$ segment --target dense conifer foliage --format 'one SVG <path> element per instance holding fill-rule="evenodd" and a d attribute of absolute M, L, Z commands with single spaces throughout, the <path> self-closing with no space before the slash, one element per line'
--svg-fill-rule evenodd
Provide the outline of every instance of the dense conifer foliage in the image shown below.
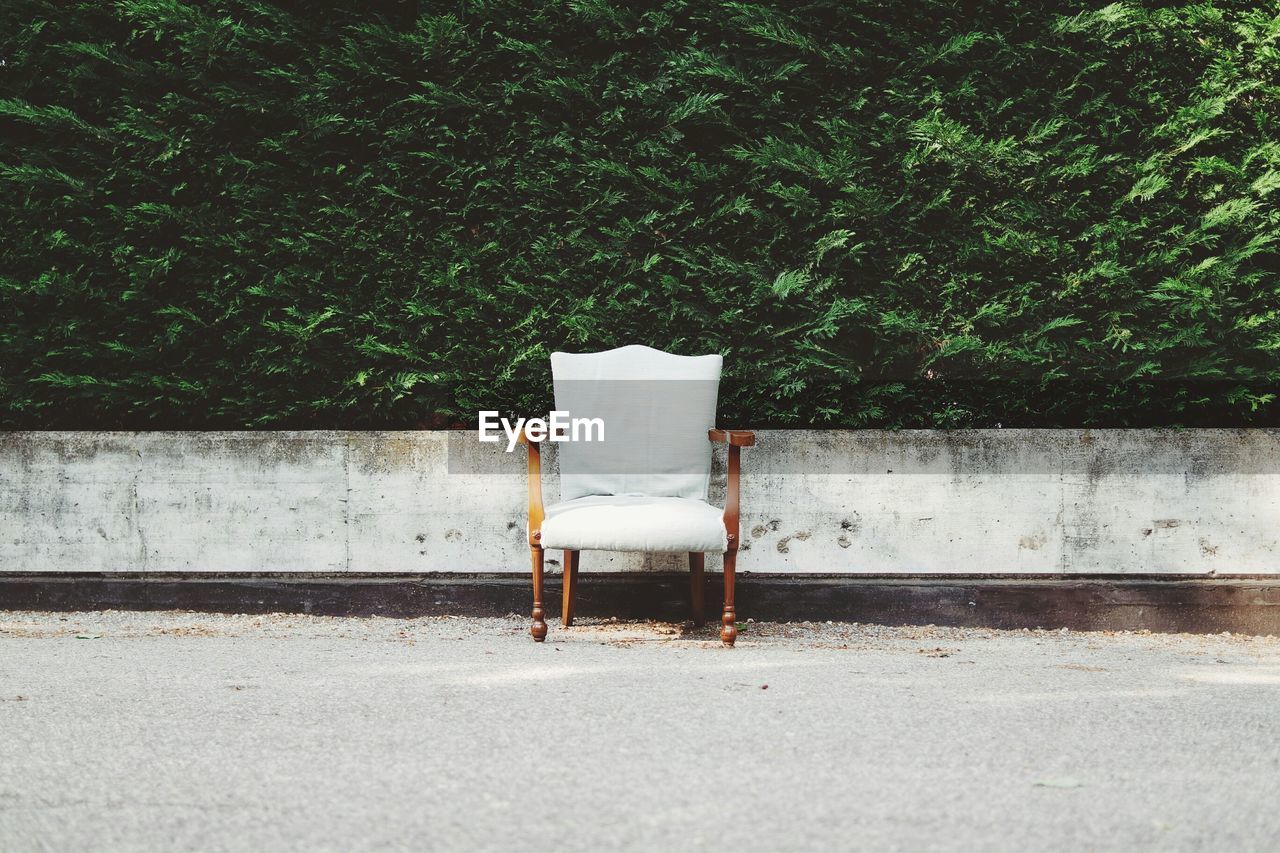
<path fill-rule="evenodd" d="M 471 422 L 480 407 L 532 414 L 549 403 L 548 353 L 643 343 L 678 352 L 726 354 L 725 424 L 749 426 L 1238 425 L 1280 422 L 1274 395 L 1280 364 L 1280 3 L 1082 4 L 1023 2 L 622 2 L 618 0 L 381 3 L 131 0 L 64 3 L 7 0 L 0 8 L 0 416 L 7 427 L 407 427 Z"/>

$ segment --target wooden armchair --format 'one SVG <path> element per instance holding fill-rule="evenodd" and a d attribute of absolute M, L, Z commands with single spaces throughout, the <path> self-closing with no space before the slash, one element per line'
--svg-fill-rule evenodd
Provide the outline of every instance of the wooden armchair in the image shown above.
<path fill-rule="evenodd" d="M 528 449 L 528 541 L 531 551 L 533 579 L 532 638 L 541 642 L 547 635 L 543 597 L 544 552 L 548 549 L 564 551 L 562 624 L 572 625 L 581 550 L 687 552 L 691 574 L 691 607 L 694 623 L 704 625 L 704 553 L 719 550 L 724 554 L 724 597 L 719 638 L 732 647 L 737 637 L 734 584 L 740 533 L 740 450 L 755 443 L 754 432 L 713 428 L 721 356 L 683 357 L 636 345 L 600 353 L 577 355 L 555 353 L 552 357 L 557 409 L 573 415 L 602 416 L 606 440 L 598 447 L 575 443 L 561 444 L 561 502 L 545 508 L 542 497 L 540 445 L 525 432 L 521 439 Z M 712 444 L 728 445 L 726 506 L 723 511 L 706 503 Z"/>

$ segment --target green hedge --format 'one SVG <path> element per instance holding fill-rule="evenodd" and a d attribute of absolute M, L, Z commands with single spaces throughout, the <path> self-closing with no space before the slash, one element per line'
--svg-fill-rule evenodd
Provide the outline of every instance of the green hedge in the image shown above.
<path fill-rule="evenodd" d="M 728 360 L 723 422 L 755 426 L 1232 425 L 1280 423 L 1274 392 L 1280 372 L 1280 4 L 1251 2 L 1099 8 L 1029 2 L 626 2 L 288 3 L 156 0 L 68 3 L 9 0 L 0 12 L 0 419 L 6 427 L 405 427 L 472 423 L 477 408 L 545 409 L 549 352 L 642 343 L 685 353 L 723 352 Z"/>

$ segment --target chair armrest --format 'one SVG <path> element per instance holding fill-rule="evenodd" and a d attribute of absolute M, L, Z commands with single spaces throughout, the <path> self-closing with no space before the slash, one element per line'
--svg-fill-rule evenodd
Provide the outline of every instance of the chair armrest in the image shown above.
<path fill-rule="evenodd" d="M 708 435 L 710 442 L 728 444 L 727 485 L 726 505 L 723 518 L 726 531 L 729 552 L 737 552 L 740 541 L 740 478 L 741 448 L 755 445 L 755 433 L 747 430 L 732 430 L 710 429 Z"/>
<path fill-rule="evenodd" d="M 713 428 L 709 430 L 708 435 L 709 440 L 714 443 L 725 443 L 732 447 L 746 447 L 755 445 L 755 435 L 753 431 L 745 430 L 726 430 Z"/>
<path fill-rule="evenodd" d="M 531 547 L 540 547 L 540 526 L 545 517 L 541 485 L 540 442 L 532 438 L 523 428 L 517 441 L 527 447 L 528 497 L 528 516 L 527 531 L 528 541 Z"/>

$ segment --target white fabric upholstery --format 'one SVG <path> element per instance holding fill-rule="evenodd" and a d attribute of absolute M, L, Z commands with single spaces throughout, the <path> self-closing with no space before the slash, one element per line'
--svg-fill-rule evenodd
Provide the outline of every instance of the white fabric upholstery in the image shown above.
<path fill-rule="evenodd" d="M 724 552 L 727 548 L 727 536 L 723 521 L 723 511 L 700 500 L 676 497 L 622 496 L 589 496 L 559 503 L 548 508 L 541 529 L 541 545 L 548 549 L 663 552 Z"/>
<path fill-rule="evenodd" d="M 596 495 L 634 495 L 676 497 L 700 501 L 706 500 L 710 473 L 711 449 L 706 432 L 715 425 L 717 392 L 722 365 L 721 355 L 681 356 L 635 345 L 597 353 L 582 354 L 554 353 L 551 357 L 556 407 L 573 417 L 602 418 L 605 428 L 605 441 L 558 443 L 562 501 Z"/>

